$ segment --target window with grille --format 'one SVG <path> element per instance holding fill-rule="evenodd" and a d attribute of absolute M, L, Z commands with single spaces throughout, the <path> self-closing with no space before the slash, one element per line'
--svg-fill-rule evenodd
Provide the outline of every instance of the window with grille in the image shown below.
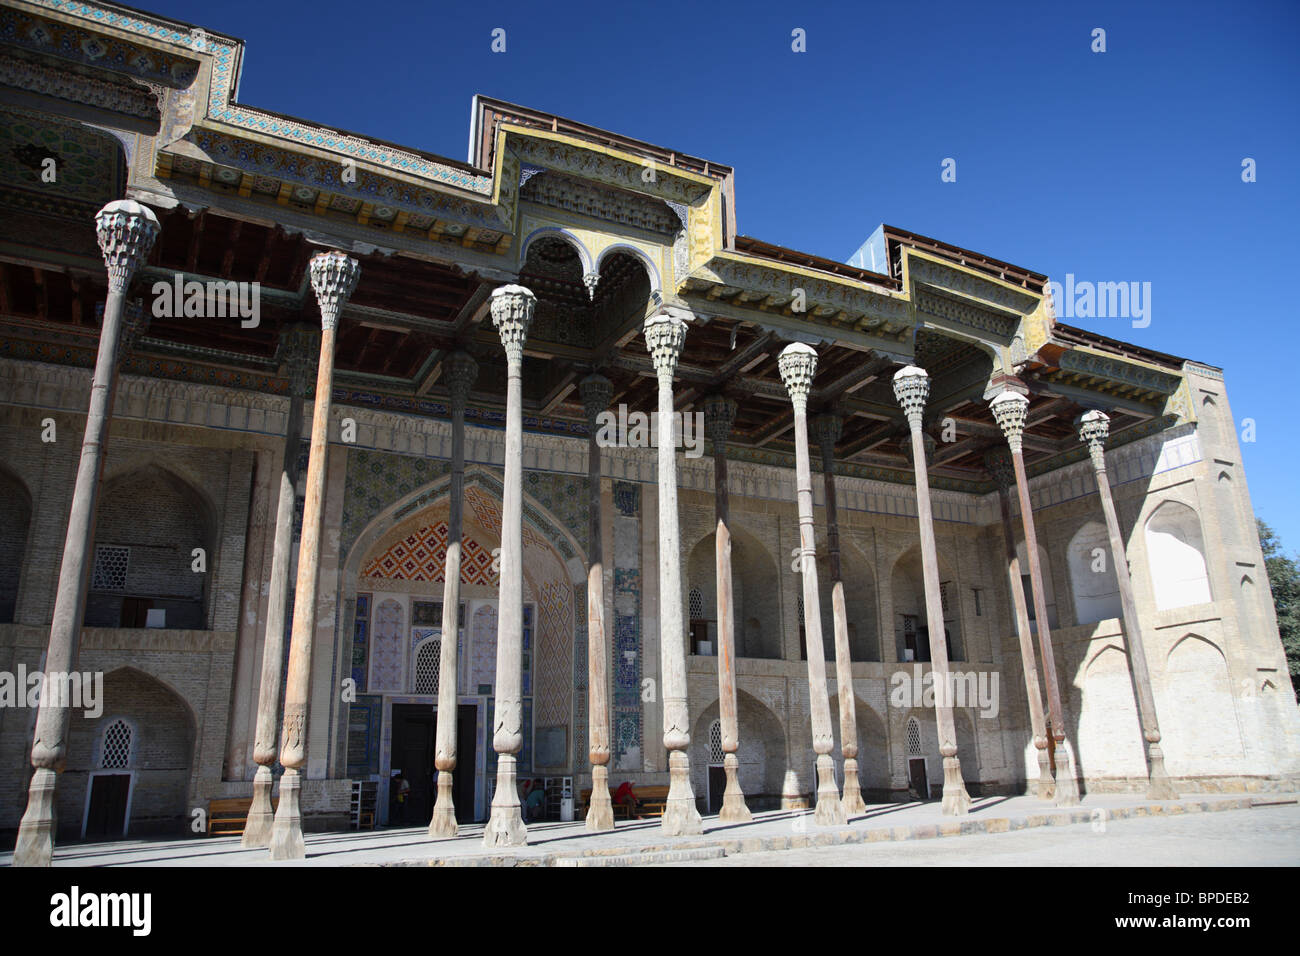
<path fill-rule="evenodd" d="M 921 756 L 923 752 L 922 750 L 920 730 L 918 721 L 914 718 L 909 718 L 906 727 L 905 735 L 906 739 L 907 752 L 909 756 Z"/>
<path fill-rule="evenodd" d="M 101 545 L 96 547 L 91 589 L 98 591 L 124 591 L 126 587 L 130 547 Z"/>
<path fill-rule="evenodd" d="M 943 616 L 945 620 L 951 619 L 952 615 L 951 608 L 950 595 L 952 587 L 952 581 L 941 582 L 940 589 L 941 604 Z"/>
<path fill-rule="evenodd" d="M 106 769 L 117 769 L 129 767 L 132 739 L 132 728 L 120 718 L 111 722 L 104 732 L 101 760 L 101 768 Z"/>
<path fill-rule="evenodd" d="M 697 588 L 691 588 L 689 591 L 689 610 L 691 619 L 700 619 L 704 617 L 704 609 L 702 592 Z"/>
<path fill-rule="evenodd" d="M 439 691 L 440 659 L 441 639 L 431 638 L 422 643 L 417 651 L 415 666 L 415 693 L 419 695 L 436 695 Z"/>
<path fill-rule="evenodd" d="M 720 720 L 714 720 L 709 728 L 708 734 L 710 763 L 713 765 L 721 765 L 724 761 L 724 752 L 722 746 L 722 737 L 721 733 Z"/>

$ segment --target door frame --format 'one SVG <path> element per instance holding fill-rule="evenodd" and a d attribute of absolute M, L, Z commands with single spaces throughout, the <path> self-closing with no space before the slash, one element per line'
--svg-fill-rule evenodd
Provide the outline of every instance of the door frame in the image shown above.
<path fill-rule="evenodd" d="M 132 801 L 135 794 L 136 770 L 128 768 L 92 770 L 88 773 L 86 791 L 84 802 L 80 835 L 82 840 L 86 838 L 89 810 L 93 788 L 93 778 L 100 776 L 118 776 L 125 775 L 129 777 L 126 806 L 124 813 L 122 836 L 124 838 L 128 835 L 131 816 Z"/>
<path fill-rule="evenodd" d="M 912 755 L 908 757 L 908 776 L 909 788 L 912 782 L 912 768 L 914 763 L 918 761 L 921 763 L 923 780 L 925 780 L 926 786 L 925 793 L 921 794 L 921 799 L 927 801 L 931 799 L 932 790 L 929 779 L 927 757 Z"/>

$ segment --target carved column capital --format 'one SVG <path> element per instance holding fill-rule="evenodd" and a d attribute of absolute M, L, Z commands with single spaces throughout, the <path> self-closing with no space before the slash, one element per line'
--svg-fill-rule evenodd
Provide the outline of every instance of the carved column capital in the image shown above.
<path fill-rule="evenodd" d="M 896 399 L 902 408 L 911 428 L 915 430 L 920 428 L 930 389 L 930 380 L 927 372 L 919 367 L 909 365 L 898 371 L 893 378 L 893 388 Z"/>
<path fill-rule="evenodd" d="M 138 268 L 147 258 L 161 229 L 156 216 L 150 208 L 132 200 L 118 200 L 105 205 L 95 216 L 97 238 L 107 268 L 110 292 L 124 292 Z"/>
<path fill-rule="evenodd" d="M 694 317 L 689 311 L 666 305 L 645 321 L 644 332 L 647 349 L 652 358 L 660 384 L 671 384 L 684 341 L 688 324 Z"/>
<path fill-rule="evenodd" d="M 807 399 L 817 367 L 817 353 L 812 347 L 804 343 L 795 342 L 785 347 L 778 357 L 778 370 L 796 411 L 806 411 Z"/>
<path fill-rule="evenodd" d="M 1083 414 L 1078 420 L 1079 436 L 1081 441 L 1087 444 L 1095 470 L 1100 472 L 1105 470 L 1105 457 L 1104 452 L 1105 444 L 1109 434 L 1109 417 L 1099 410 L 1092 410 Z"/>
<path fill-rule="evenodd" d="M 315 376 L 320 345 L 320 333 L 313 328 L 300 326 L 288 329 L 282 334 L 278 359 L 285 369 L 289 382 L 291 395 L 304 396 L 309 395 Z"/>
<path fill-rule="evenodd" d="M 1011 390 L 1003 390 L 990 403 L 990 408 L 998 425 L 1002 430 L 1013 454 L 1021 452 L 1023 435 L 1029 403 L 1028 398 L 1018 392 Z"/>
<path fill-rule="evenodd" d="M 601 374 L 594 373 L 583 378 L 579 383 L 579 392 L 589 426 L 594 429 L 599 415 L 603 412 L 607 411 L 613 396 L 613 388 L 611 382 Z"/>
<path fill-rule="evenodd" d="M 477 378 L 479 367 L 475 359 L 466 351 L 457 349 L 446 356 L 443 362 L 442 377 L 449 390 L 453 410 L 463 411 L 471 388 Z"/>
<path fill-rule="evenodd" d="M 735 400 L 720 394 L 711 394 L 704 399 L 703 404 L 705 433 L 712 443 L 714 455 L 724 449 L 733 427 L 737 411 L 737 404 Z"/>
<path fill-rule="evenodd" d="M 1010 452 L 1007 448 L 997 447 L 989 450 L 984 457 L 984 463 L 987 470 L 1000 489 L 1007 490 L 1015 487 L 1015 478 L 1014 467 Z"/>
<path fill-rule="evenodd" d="M 524 345 L 534 316 L 536 297 L 529 289 L 517 284 L 510 284 L 492 291 L 490 307 L 494 325 L 497 329 L 510 364 L 515 365 L 522 362 Z"/>
<path fill-rule="evenodd" d="M 320 307 L 322 330 L 335 330 L 342 309 L 355 289 L 360 273 L 360 265 L 356 260 L 337 250 L 315 254 L 310 261 L 310 279 Z"/>
<path fill-rule="evenodd" d="M 591 272 L 584 275 L 582 280 L 588 292 L 589 300 L 594 300 L 597 287 L 601 277 L 599 272 Z"/>

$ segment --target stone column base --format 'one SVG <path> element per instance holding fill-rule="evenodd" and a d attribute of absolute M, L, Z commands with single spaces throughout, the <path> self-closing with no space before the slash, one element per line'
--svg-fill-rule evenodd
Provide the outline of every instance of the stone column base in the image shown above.
<path fill-rule="evenodd" d="M 37 768 L 30 785 L 28 804 L 21 821 L 13 858 L 12 866 L 37 867 L 49 867 L 52 862 L 56 821 L 55 814 L 54 798 L 58 775 L 56 771 L 45 768 Z"/>
<path fill-rule="evenodd" d="M 303 837 L 300 806 L 301 778 L 298 769 L 286 768 L 281 780 L 279 802 L 275 813 L 269 848 L 271 860 L 306 859 L 305 842 Z"/>
<path fill-rule="evenodd" d="M 1039 768 L 1039 775 L 1036 785 L 1036 795 L 1038 799 L 1045 801 L 1052 801 L 1055 796 L 1055 781 L 1053 776 L 1050 757 L 1044 744 L 1043 748 L 1039 749 L 1037 753 Z"/>
<path fill-rule="evenodd" d="M 585 827 L 588 832 L 604 832 L 614 829 L 613 807 L 608 785 L 609 775 L 608 765 L 592 765 L 592 789 L 590 801 L 585 820 Z"/>
<path fill-rule="evenodd" d="M 752 815 L 747 806 L 738 778 L 738 759 L 735 753 L 725 753 L 724 758 L 724 771 L 726 778 L 726 783 L 723 802 L 719 812 L 719 822 L 742 823 L 752 821 Z"/>
<path fill-rule="evenodd" d="M 527 845 L 527 829 L 524 823 L 516 787 L 516 757 L 511 754 L 499 754 L 496 790 L 492 801 L 490 817 L 484 831 L 483 845 L 490 848 L 520 846 Z"/>
<path fill-rule="evenodd" d="M 1078 784 L 1072 769 L 1064 741 L 1057 743 L 1055 750 L 1056 776 L 1056 807 L 1072 807 L 1080 805 L 1080 798 Z"/>
<path fill-rule="evenodd" d="M 834 764 L 829 754 L 819 754 L 816 760 L 818 782 L 814 820 L 818 826 L 834 826 L 846 824 L 847 819 L 834 776 Z"/>
<path fill-rule="evenodd" d="M 944 783 L 941 807 L 942 813 L 946 815 L 962 816 L 968 813 L 971 799 L 965 788 L 961 772 L 959 758 L 953 756 L 944 758 Z"/>
<path fill-rule="evenodd" d="M 453 770 L 438 771 L 437 782 L 437 794 L 430 824 L 427 831 L 430 838 L 449 838 L 456 837 L 459 831 L 455 813 L 453 793 Z"/>
<path fill-rule="evenodd" d="M 1173 800 L 1178 799 L 1179 795 L 1175 789 L 1165 769 L 1162 750 L 1157 742 L 1149 742 L 1148 747 L 1148 756 L 1150 768 L 1150 785 L 1148 791 L 1148 798 L 1159 800 Z"/>
<path fill-rule="evenodd" d="M 266 848 L 270 845 L 274 821 L 272 802 L 273 776 L 270 766 L 259 764 L 253 784 L 253 796 L 240 845 L 245 848 Z"/>
<path fill-rule="evenodd" d="M 703 833 L 702 820 L 695 804 L 695 799 L 689 777 L 689 760 L 685 751 L 676 750 L 670 752 L 669 759 L 670 773 L 670 789 L 661 823 L 662 832 L 666 835 L 690 835 Z"/>
<path fill-rule="evenodd" d="M 853 757 L 845 757 L 844 762 L 844 789 L 842 802 L 847 816 L 859 815 L 865 813 L 867 808 L 861 793 L 857 759 Z"/>

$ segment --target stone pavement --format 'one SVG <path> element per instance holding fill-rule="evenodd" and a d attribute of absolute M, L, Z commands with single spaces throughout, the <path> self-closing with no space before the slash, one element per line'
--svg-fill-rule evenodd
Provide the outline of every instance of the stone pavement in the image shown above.
<path fill-rule="evenodd" d="M 750 824 L 721 825 L 715 816 L 705 818 L 702 836 L 663 837 L 657 819 L 620 823 L 612 833 L 588 834 L 581 822 L 529 824 L 529 845 L 514 851 L 486 850 L 481 843 L 483 824 L 464 825 L 455 840 L 430 840 L 424 827 L 370 831 L 307 834 L 307 860 L 271 863 L 265 850 L 244 850 L 234 837 L 59 845 L 55 851 L 54 866 L 331 866 L 350 865 L 511 866 L 603 866 L 706 861 L 739 854 L 1003 833 L 1041 827 L 1098 826 L 1105 821 L 1190 814 L 1297 804 L 1297 794 L 1196 795 L 1176 801 L 1150 801 L 1139 795 L 1088 795 L 1080 807 L 1062 811 L 1031 796 L 982 798 L 974 801 L 969 815 L 961 819 L 943 818 L 938 802 L 875 805 L 843 827 L 823 828 L 814 825 L 811 812 L 759 812 Z M 9 866 L 13 853 L 0 854 L 0 866 Z"/>

